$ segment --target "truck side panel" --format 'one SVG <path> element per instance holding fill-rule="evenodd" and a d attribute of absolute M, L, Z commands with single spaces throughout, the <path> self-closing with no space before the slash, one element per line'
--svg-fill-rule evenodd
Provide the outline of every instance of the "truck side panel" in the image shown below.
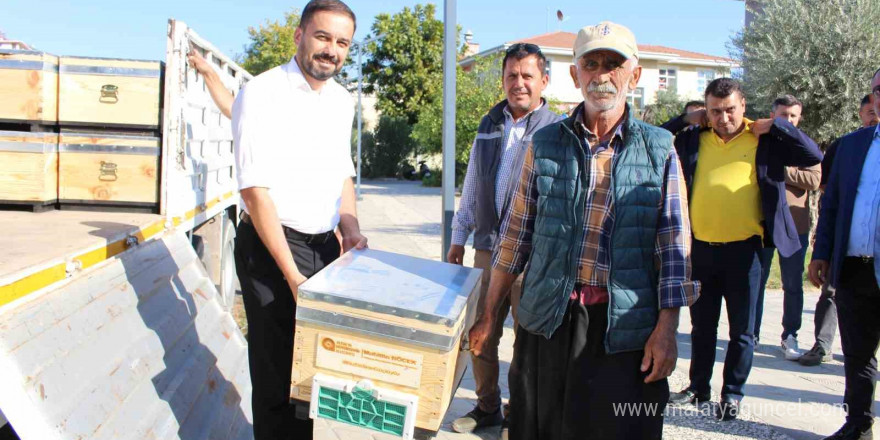
<path fill-rule="evenodd" d="M 160 239 L 141 244 L 61 284 L 0 308 L 0 405 L 21 438 L 50 439 L 230 439 L 251 438 L 250 386 L 245 341 L 230 315 L 220 305 L 214 287 L 183 232 L 171 232 Z"/>
<path fill-rule="evenodd" d="M 163 144 L 163 171 L 161 213 L 188 228 L 192 228 L 217 214 L 221 210 L 236 204 L 238 200 L 234 169 L 233 143 L 230 120 L 222 114 L 213 101 L 201 75 L 186 62 L 186 55 L 191 49 L 202 52 L 228 90 L 234 95 L 251 77 L 246 71 L 220 52 L 181 21 L 169 20 L 166 56 Z"/>

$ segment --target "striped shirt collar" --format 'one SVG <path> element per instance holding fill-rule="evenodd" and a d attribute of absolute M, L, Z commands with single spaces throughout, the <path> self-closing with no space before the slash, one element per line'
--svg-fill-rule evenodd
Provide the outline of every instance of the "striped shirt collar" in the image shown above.
<path fill-rule="evenodd" d="M 542 99 L 542 104 L 538 107 L 530 111 L 517 120 L 514 117 L 510 111 L 509 105 L 505 105 L 503 109 L 503 113 L 505 116 L 505 123 L 510 122 L 516 124 L 521 122 L 527 119 L 530 115 L 546 106 L 546 102 Z"/>

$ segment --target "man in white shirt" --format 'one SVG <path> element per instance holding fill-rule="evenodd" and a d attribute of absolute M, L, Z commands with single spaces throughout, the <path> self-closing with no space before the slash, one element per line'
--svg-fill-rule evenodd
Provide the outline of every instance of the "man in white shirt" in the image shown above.
<path fill-rule="evenodd" d="M 339 0 L 311 0 L 304 9 L 294 37 L 298 52 L 290 63 L 273 68 L 253 79 L 235 101 L 232 113 L 238 183 L 244 205 L 235 248 L 236 269 L 241 283 L 248 324 L 248 349 L 251 380 L 254 439 L 312 439 L 312 424 L 305 411 L 298 416 L 289 399 L 297 291 L 300 284 L 340 256 L 340 244 L 333 232 L 338 225 L 342 233 L 344 250 L 366 247 L 367 240 L 360 232 L 356 214 L 354 189 L 351 178 L 354 174 L 350 153 L 350 136 L 354 109 L 349 94 L 331 78 L 341 70 L 348 53 L 356 25 L 355 14 Z"/>

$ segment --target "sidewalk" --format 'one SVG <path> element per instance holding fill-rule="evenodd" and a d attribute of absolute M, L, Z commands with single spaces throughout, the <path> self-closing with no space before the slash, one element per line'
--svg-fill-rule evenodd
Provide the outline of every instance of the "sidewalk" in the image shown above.
<path fill-rule="evenodd" d="M 843 367 L 839 339 L 834 343 L 834 360 L 819 367 L 802 367 L 798 363 L 784 360 L 775 342 L 776 336 L 781 333 L 782 296 L 780 291 L 768 291 L 765 304 L 763 334 L 765 343 L 757 349 L 743 404 L 744 414 L 737 421 L 721 423 L 711 418 L 680 410 L 666 417 L 664 439 L 754 439 L 807 440 L 820 439 L 836 431 L 843 423 L 844 413 L 833 405 L 841 403 L 844 389 Z M 441 241 L 441 193 L 439 188 L 423 188 L 418 183 L 394 181 L 369 181 L 362 184 L 362 200 L 358 202 L 359 217 L 362 230 L 369 239 L 372 248 L 439 260 Z M 451 421 L 471 410 L 476 400 L 472 375 L 468 371 L 448 412 L 438 439 L 499 439 L 497 429 L 488 429 L 471 434 L 458 434 L 451 431 Z M 396 438 L 320 419 L 315 422 L 315 440 L 363 440 Z M 679 359 L 676 370 L 670 380 L 671 392 L 687 386 L 687 373 L 690 362 L 690 324 L 688 311 L 683 309 L 679 331 Z M 724 354 L 728 332 L 726 312 L 722 312 L 719 334 L 718 350 L 712 384 L 715 401 L 720 388 Z M 804 301 L 805 306 L 803 324 L 799 337 L 802 347 L 808 349 L 812 342 L 812 317 L 818 292 L 808 292 Z M 508 365 L 512 357 L 513 329 L 509 318 L 499 350 L 502 368 L 501 378 L 506 378 Z M 473 251 L 469 247 L 465 256 L 465 265 L 472 265 Z M 501 385 L 504 399 L 509 395 L 505 380 Z M 880 405 L 875 401 L 875 409 L 880 410 Z"/>

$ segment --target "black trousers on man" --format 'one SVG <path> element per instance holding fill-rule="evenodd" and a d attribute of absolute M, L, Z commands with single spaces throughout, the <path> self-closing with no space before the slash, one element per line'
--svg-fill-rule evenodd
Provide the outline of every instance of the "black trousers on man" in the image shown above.
<path fill-rule="evenodd" d="M 866 427 L 872 425 L 874 416 L 873 405 L 877 367 L 876 352 L 880 343 L 880 291 L 875 273 L 873 259 L 846 258 L 843 263 L 836 298 L 844 360 L 846 383 L 844 401 L 847 408 L 847 422 L 860 427 Z"/>
<path fill-rule="evenodd" d="M 838 327 L 838 323 L 837 308 L 835 298 L 835 289 L 826 282 L 822 287 L 820 296 L 816 304 L 814 318 L 814 325 L 815 345 L 821 348 L 825 354 L 832 354 L 833 343 Z"/>
<path fill-rule="evenodd" d="M 607 323 L 608 303 L 585 306 L 577 300 L 571 299 L 563 322 L 549 340 L 542 335 L 532 334 L 522 328 L 517 329 L 513 358 L 509 372 L 510 400 L 510 423 L 509 438 L 513 440 L 576 440 L 658 439 L 662 437 L 663 415 L 669 395 L 668 383 L 666 379 L 647 384 L 643 383 L 647 374 L 639 371 L 644 351 L 607 354 L 604 345 Z"/>
<path fill-rule="evenodd" d="M 762 245 L 760 237 L 756 236 L 746 240 L 721 244 L 713 244 L 694 239 L 692 253 L 693 279 L 701 282 L 701 296 L 690 308 L 692 352 L 690 371 L 690 389 L 699 394 L 708 395 L 711 391 L 710 385 L 716 354 L 717 332 L 721 311 L 722 299 L 726 302 L 729 325 L 729 341 L 724 364 L 722 398 L 741 400 L 744 392 L 744 386 L 751 369 L 754 351 L 754 327 L 757 301 L 761 278 L 761 267 L 759 255 Z"/>
<path fill-rule="evenodd" d="M 303 440 L 312 438 L 313 423 L 311 419 L 295 417 L 295 407 L 290 404 L 290 392 L 296 305 L 288 284 L 274 260 L 250 223 L 243 221 L 238 228 L 235 246 L 235 258 L 237 274 L 241 285 L 248 326 L 248 351 L 252 390 L 252 401 L 254 436 L 255 440 Z M 312 276 L 340 256 L 340 244 L 333 233 L 316 236 L 307 236 L 285 227 L 288 244 L 299 271 L 306 277 Z"/>

